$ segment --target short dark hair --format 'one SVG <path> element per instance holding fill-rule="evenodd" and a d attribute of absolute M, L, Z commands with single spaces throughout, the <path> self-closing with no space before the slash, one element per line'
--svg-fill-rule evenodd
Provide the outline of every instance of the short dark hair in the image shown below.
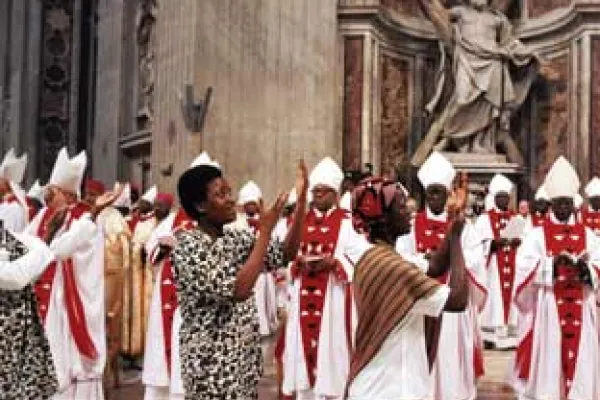
<path fill-rule="evenodd" d="M 200 165 L 186 170 L 179 178 L 177 187 L 180 203 L 187 215 L 197 221 L 202 215 L 197 209 L 196 205 L 207 200 L 208 192 L 208 185 L 216 179 L 222 177 L 222 171 L 215 167 L 207 165 Z"/>

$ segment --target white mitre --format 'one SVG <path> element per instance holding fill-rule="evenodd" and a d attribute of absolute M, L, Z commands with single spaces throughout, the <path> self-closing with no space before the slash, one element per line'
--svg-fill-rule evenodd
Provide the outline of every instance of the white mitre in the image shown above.
<path fill-rule="evenodd" d="M 212 166 L 218 169 L 222 169 L 219 163 L 212 159 L 206 151 L 203 151 L 199 156 L 195 158 L 188 168 L 189 169 L 190 169 L 197 166 L 204 165 Z"/>
<path fill-rule="evenodd" d="M 87 157 L 85 151 L 80 152 L 76 157 L 69 158 L 66 147 L 63 147 L 59 152 L 53 169 L 50 178 L 48 182 L 48 186 L 55 186 L 60 188 L 69 192 L 75 193 L 80 197 L 80 191 L 87 163 Z"/>
<path fill-rule="evenodd" d="M 238 204 L 243 205 L 252 202 L 260 203 L 259 202 L 262 197 L 262 193 L 261 190 L 257 184 L 252 181 L 248 181 L 240 190 L 238 197 Z"/>
<path fill-rule="evenodd" d="M 141 198 L 143 200 L 151 204 L 153 204 L 155 200 L 158 193 L 158 190 L 156 185 L 154 185 L 148 190 L 144 194 Z"/>
<path fill-rule="evenodd" d="M 45 188 L 40 185 L 39 180 L 36 180 L 29 190 L 27 194 L 28 197 L 33 198 L 39 200 L 43 205 L 44 201 L 44 190 Z"/>
<path fill-rule="evenodd" d="M 444 186 L 449 191 L 451 190 L 454 179 L 456 175 L 456 171 L 453 166 L 441 153 L 434 151 L 423 164 L 419 170 L 417 176 L 425 190 L 429 185 L 438 184 Z"/>
<path fill-rule="evenodd" d="M 535 194 L 535 200 L 550 200 L 545 188 L 545 185 L 542 184 L 538 189 Z"/>
<path fill-rule="evenodd" d="M 580 180 L 576 171 L 569 161 L 561 155 L 554 163 L 547 174 L 544 185 L 549 198 L 552 199 L 560 197 L 568 197 L 575 200 L 579 193 L 580 185 Z"/>
<path fill-rule="evenodd" d="M 600 196 L 600 178 L 596 177 L 594 177 L 586 186 L 584 192 L 585 190 L 585 193 L 588 198 L 593 197 Z"/>
<path fill-rule="evenodd" d="M 16 185 L 20 185 L 23 179 L 27 164 L 28 158 L 26 152 L 20 157 L 16 157 L 15 150 L 11 148 L 6 154 L 0 167 L 0 177 L 4 178 L 10 182 L 14 183 Z"/>
<path fill-rule="evenodd" d="M 131 200 L 131 187 L 129 183 L 126 183 L 124 186 L 122 191 L 113 204 L 114 207 L 117 207 L 130 209 L 132 205 Z M 117 188 L 119 183 L 115 183 L 115 189 Z"/>
<path fill-rule="evenodd" d="M 496 174 L 490 182 L 489 187 L 489 192 L 494 198 L 498 194 L 504 192 L 510 194 L 514 186 L 513 182 L 501 174 Z"/>
<path fill-rule="evenodd" d="M 339 192 L 344 176 L 343 172 L 336 162 L 329 157 L 324 157 L 314 168 L 310 174 L 309 181 L 310 188 L 313 188 L 318 185 L 323 185 L 332 188 L 335 192 L 339 193 Z"/>

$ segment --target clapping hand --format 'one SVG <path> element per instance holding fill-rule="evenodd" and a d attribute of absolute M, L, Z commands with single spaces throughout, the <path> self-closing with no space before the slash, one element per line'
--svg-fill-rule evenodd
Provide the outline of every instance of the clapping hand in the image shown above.
<path fill-rule="evenodd" d="M 303 159 L 299 160 L 296 174 L 296 178 L 295 187 L 298 198 L 298 202 L 302 204 L 306 202 L 308 187 L 309 186 L 307 169 L 305 163 Z"/>
<path fill-rule="evenodd" d="M 270 236 L 272 231 L 279 219 L 287 201 L 288 193 L 279 193 L 275 201 L 272 206 L 265 210 L 264 204 L 261 199 L 259 203 L 260 213 L 260 223 L 259 232 L 265 235 Z"/>
<path fill-rule="evenodd" d="M 121 194 L 124 188 L 123 184 L 117 183 L 113 191 L 106 192 L 98 197 L 97 198 L 92 208 L 91 213 L 94 220 L 99 213 L 107 207 L 114 203 Z"/>
<path fill-rule="evenodd" d="M 454 189 L 448 198 L 446 207 L 448 214 L 450 220 L 464 220 L 468 196 L 468 178 L 467 173 L 461 172 L 458 178 L 458 182 Z"/>

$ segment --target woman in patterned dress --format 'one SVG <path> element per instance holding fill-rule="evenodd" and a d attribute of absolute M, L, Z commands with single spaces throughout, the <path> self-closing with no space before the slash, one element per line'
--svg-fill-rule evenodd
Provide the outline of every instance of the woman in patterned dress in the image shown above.
<path fill-rule="evenodd" d="M 199 223 L 196 229 L 178 232 L 172 258 L 179 302 L 183 320 L 180 333 L 180 350 L 182 374 L 186 399 L 223 400 L 258 398 L 257 386 L 262 370 L 262 359 L 256 307 L 252 293 L 254 285 L 263 268 L 277 268 L 285 266 L 297 253 L 306 206 L 307 176 L 305 165 L 301 160 L 298 166 L 296 189 L 299 195 L 293 223 L 284 243 L 271 240 L 271 233 L 285 205 L 287 195 L 279 195 L 273 206 L 262 213 L 258 238 L 247 232 L 224 227 L 236 219 L 235 202 L 231 188 L 219 168 L 213 165 L 200 165 L 187 170 L 179 179 L 178 190 L 181 204 L 187 214 Z"/>
<path fill-rule="evenodd" d="M 37 238 L 26 234 L 7 234 L 6 240 L 0 238 L 0 400 L 19 400 L 30 399 L 40 400 L 49 399 L 57 390 L 58 383 L 47 337 L 37 311 L 37 303 L 32 284 L 39 276 L 50 262 L 54 260 L 54 255 L 44 242 Z M 2 227 L 0 225 L 0 235 L 4 235 Z"/>

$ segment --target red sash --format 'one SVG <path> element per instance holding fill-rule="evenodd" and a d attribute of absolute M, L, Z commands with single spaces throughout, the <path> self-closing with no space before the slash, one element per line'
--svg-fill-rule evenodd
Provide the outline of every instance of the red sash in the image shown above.
<path fill-rule="evenodd" d="M 75 276 L 73 260 L 69 258 L 61 261 L 63 276 L 63 285 L 65 297 L 65 304 L 70 331 L 72 335 L 79 352 L 86 357 L 93 360 L 98 357 L 98 353 L 90 334 L 87 325 L 84 307 L 78 289 Z M 56 271 L 57 263 L 50 264 L 40 279 L 35 286 L 35 291 L 38 296 L 38 300 L 39 312 L 45 324 L 52 287 Z M 66 219 L 65 230 L 68 230 L 73 222 L 90 210 L 89 206 L 82 203 L 78 203 L 70 207 Z M 46 233 L 47 225 L 54 213 L 47 209 L 38 229 L 38 235 Z"/>
<path fill-rule="evenodd" d="M 594 231 L 595 235 L 600 235 L 600 211 L 595 211 L 591 210 L 589 206 L 584 208 L 581 212 L 581 222 L 587 227 Z"/>
<path fill-rule="evenodd" d="M 170 376 L 171 366 L 172 344 L 171 346 L 173 319 L 175 311 L 178 306 L 178 302 L 171 260 L 168 256 L 164 258 L 160 279 L 160 294 L 164 344 L 167 367 Z M 185 213 L 183 209 L 179 209 L 174 219 L 172 226 L 172 232 L 178 228 L 187 230 L 191 229 L 195 226 L 195 222 Z"/>
<path fill-rule="evenodd" d="M 496 252 L 497 268 L 501 287 L 501 291 L 503 303 L 504 319 L 505 324 L 508 323 L 512 299 L 514 281 L 515 275 L 516 253 L 516 248 L 509 245 L 498 248 Z M 510 211 L 503 212 L 491 209 L 488 213 L 490 220 L 492 231 L 495 239 L 499 239 L 501 231 L 505 228 L 512 217 L 514 217 L 514 213 Z"/>
<path fill-rule="evenodd" d="M 38 312 L 44 324 L 46 319 L 52 287 L 57 265 L 56 261 L 52 261 L 48 266 L 34 285 L 34 290 L 36 295 L 38 307 Z M 53 216 L 54 214 L 54 210 L 50 208 L 46 208 L 39 225 L 36 233 L 38 237 L 43 239 L 47 232 L 47 225 Z"/>
<path fill-rule="evenodd" d="M 305 359 L 309 380 L 312 388 L 316 379 L 317 357 L 321 324 L 325 298 L 328 287 L 329 271 L 311 272 L 299 269 L 295 262 L 292 268 L 292 279 L 301 278 L 300 297 L 300 327 Z M 342 220 L 348 217 L 344 210 L 337 208 L 328 216 L 321 218 L 312 210 L 306 215 L 304 228 L 303 239 L 300 245 L 299 256 L 333 256 L 337 245 Z M 340 280 L 348 280 L 343 269 L 340 263 L 333 274 Z M 349 312 L 348 298 L 352 295 L 347 290 L 346 297 L 346 329 L 349 336 Z M 285 343 L 280 343 L 280 350 L 282 354 Z M 348 336 L 345 340 L 350 341 Z"/>
<path fill-rule="evenodd" d="M 416 215 L 414 224 L 415 228 L 415 237 L 417 252 L 421 254 L 430 255 L 437 251 L 440 245 L 445 238 L 448 226 L 448 222 L 429 219 L 427 217 L 426 212 L 421 212 Z M 448 277 L 448 273 L 445 274 L 437 278 L 439 282 L 443 284 L 447 283 Z"/>

